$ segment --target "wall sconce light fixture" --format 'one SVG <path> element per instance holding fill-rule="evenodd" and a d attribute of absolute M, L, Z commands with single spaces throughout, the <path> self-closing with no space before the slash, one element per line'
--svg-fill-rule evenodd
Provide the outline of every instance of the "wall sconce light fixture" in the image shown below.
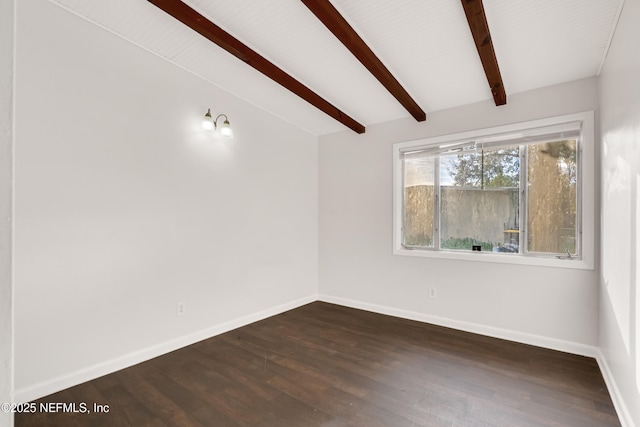
<path fill-rule="evenodd" d="M 233 138 L 233 131 L 230 124 L 229 120 L 225 114 L 219 114 L 214 121 L 209 108 L 206 114 L 205 114 L 201 124 L 203 129 L 209 131 L 218 131 L 218 126 L 217 121 L 222 117 L 224 117 L 224 121 L 222 123 L 219 127 L 219 133 L 223 136 L 229 138 Z"/>

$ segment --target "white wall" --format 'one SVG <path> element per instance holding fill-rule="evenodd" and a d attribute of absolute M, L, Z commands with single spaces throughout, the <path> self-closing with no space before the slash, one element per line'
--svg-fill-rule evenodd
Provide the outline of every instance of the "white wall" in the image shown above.
<path fill-rule="evenodd" d="M 34 0 L 17 4 L 17 80 L 15 176 L 15 365 L 16 399 L 32 399 L 238 325 L 313 300 L 317 290 L 317 138 L 261 110 L 46 1 Z M 198 125 L 207 108 L 227 114 L 237 136 L 231 141 L 204 136 Z M 186 302 L 186 315 L 176 317 L 177 302 Z"/>
<path fill-rule="evenodd" d="M 13 307 L 12 270 L 12 228 L 13 138 L 14 64 L 14 1 L 1 1 L 0 6 L 0 64 L 0 402 L 13 402 Z M 0 411 L 0 426 L 13 426 L 13 415 Z"/>
<path fill-rule="evenodd" d="M 505 107 L 495 107 L 491 101 L 428 114 L 426 123 L 417 123 L 412 120 L 397 121 L 369 127 L 366 134 L 339 133 L 321 137 L 319 143 L 319 213 L 319 291 L 323 299 L 493 335 L 576 352 L 593 353 L 597 343 L 598 315 L 597 273 L 593 271 L 407 257 L 392 255 L 392 143 L 596 109 L 597 105 L 596 79 L 589 79 L 510 96 Z M 437 287 L 438 299 L 428 299 L 428 287 Z"/>
<path fill-rule="evenodd" d="M 270 115 L 43 0 L 18 4 L 15 177 L 15 373 L 17 400 L 32 399 L 229 328 L 313 299 L 318 288 L 324 299 L 576 352 L 598 345 L 598 312 L 600 308 L 600 345 L 629 418 L 640 424 L 638 404 L 640 398 L 638 258 L 640 99 L 638 88 L 639 60 L 636 49 L 640 31 L 630 24 L 640 19 L 639 0 L 628 0 L 600 81 L 589 79 L 511 96 L 507 106 L 497 108 L 488 102 L 432 113 L 425 123 L 403 120 L 369 127 L 365 136 L 347 132 L 316 138 Z M 589 110 L 598 110 L 598 86 L 602 105 L 603 172 L 603 251 L 599 301 L 598 271 L 576 270 L 392 256 L 391 235 L 392 143 Z M 207 107 L 229 115 L 237 136 L 233 141 L 207 138 L 198 130 L 199 120 Z M 11 111 L 2 103 L 0 121 L 3 174 L 10 170 Z M 2 235 L 0 251 L 2 297 L 11 294 L 9 242 Z M 10 376 L 10 346 L 1 346 L 0 400 L 9 400 L 11 391 L 1 375 Z M 0 72 L 3 103 L 10 99 L 12 66 L 4 60 Z M 11 210 L 11 188 L 0 187 L 2 218 Z M 10 333 L 10 312 L 1 307 L 0 334 Z M 187 303 L 187 314 L 176 318 L 176 303 Z M 438 299 L 427 299 L 427 287 L 438 287 Z M 2 29 L 13 21 L 1 9 Z M 0 53 L 10 52 L 3 35 Z M 11 234 L 3 220 L 0 231 Z"/>
<path fill-rule="evenodd" d="M 600 346 L 616 388 L 615 392 L 627 408 L 620 411 L 628 423 L 640 426 L 640 294 L 638 290 L 640 281 L 640 241 L 639 237 L 640 210 L 640 55 L 637 50 L 640 39 L 640 0 L 626 0 L 616 32 L 599 81 L 601 115 L 602 153 L 602 263 L 600 282 Z"/>

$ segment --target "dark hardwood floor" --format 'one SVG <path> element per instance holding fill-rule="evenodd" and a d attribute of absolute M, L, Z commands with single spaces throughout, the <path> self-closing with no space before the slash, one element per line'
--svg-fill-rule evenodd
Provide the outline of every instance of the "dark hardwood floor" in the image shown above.
<path fill-rule="evenodd" d="M 599 369 L 594 359 L 529 346 L 320 302 L 315 302 L 46 397 L 34 403 L 74 403 L 79 411 L 85 403 L 90 413 L 52 413 L 18 414 L 15 419 L 17 427 L 76 426 L 274 426 L 280 427 L 309 426 L 431 426 L 616 426 L 620 425 Z M 108 405 L 109 413 L 95 413 L 93 404 Z"/>

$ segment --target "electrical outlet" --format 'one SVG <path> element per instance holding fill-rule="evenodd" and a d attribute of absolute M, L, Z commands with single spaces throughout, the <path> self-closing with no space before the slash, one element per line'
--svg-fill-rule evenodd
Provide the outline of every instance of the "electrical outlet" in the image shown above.
<path fill-rule="evenodd" d="M 184 302 L 179 302 L 177 305 L 177 307 L 176 312 L 177 316 L 181 316 L 185 314 L 186 312 L 186 303 Z"/>
<path fill-rule="evenodd" d="M 437 293 L 436 288 L 429 288 L 428 293 L 429 298 L 432 299 L 436 299 L 437 297 Z"/>

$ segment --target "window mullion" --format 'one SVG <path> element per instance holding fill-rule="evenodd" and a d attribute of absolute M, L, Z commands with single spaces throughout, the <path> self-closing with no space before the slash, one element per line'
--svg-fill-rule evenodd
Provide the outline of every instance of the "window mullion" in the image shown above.
<path fill-rule="evenodd" d="M 400 243 L 402 247 L 405 247 L 405 241 L 406 243 L 405 234 L 406 208 L 407 204 L 405 187 L 406 183 L 406 161 L 401 155 L 399 158 L 399 162 L 401 170 L 401 184 L 400 188 L 402 189 L 400 197 L 402 201 L 401 209 L 400 236 Z"/>
<path fill-rule="evenodd" d="M 520 191 L 519 226 L 520 230 L 519 245 L 519 254 L 527 254 L 528 228 L 527 226 L 528 222 L 528 166 L 527 145 L 520 145 L 519 149 L 520 159 Z"/>
<path fill-rule="evenodd" d="M 582 241 L 583 237 L 582 210 L 583 185 L 582 178 L 582 172 L 583 168 L 582 161 L 582 148 L 583 150 L 582 138 L 579 138 L 576 142 L 576 189 L 577 187 L 576 196 L 576 233 L 575 238 L 576 242 L 575 247 L 575 253 L 578 257 L 582 258 Z"/>
<path fill-rule="evenodd" d="M 441 201 L 440 178 L 440 164 L 441 158 L 437 157 L 434 162 L 434 220 L 433 222 L 434 250 L 440 250 L 440 217 Z"/>

